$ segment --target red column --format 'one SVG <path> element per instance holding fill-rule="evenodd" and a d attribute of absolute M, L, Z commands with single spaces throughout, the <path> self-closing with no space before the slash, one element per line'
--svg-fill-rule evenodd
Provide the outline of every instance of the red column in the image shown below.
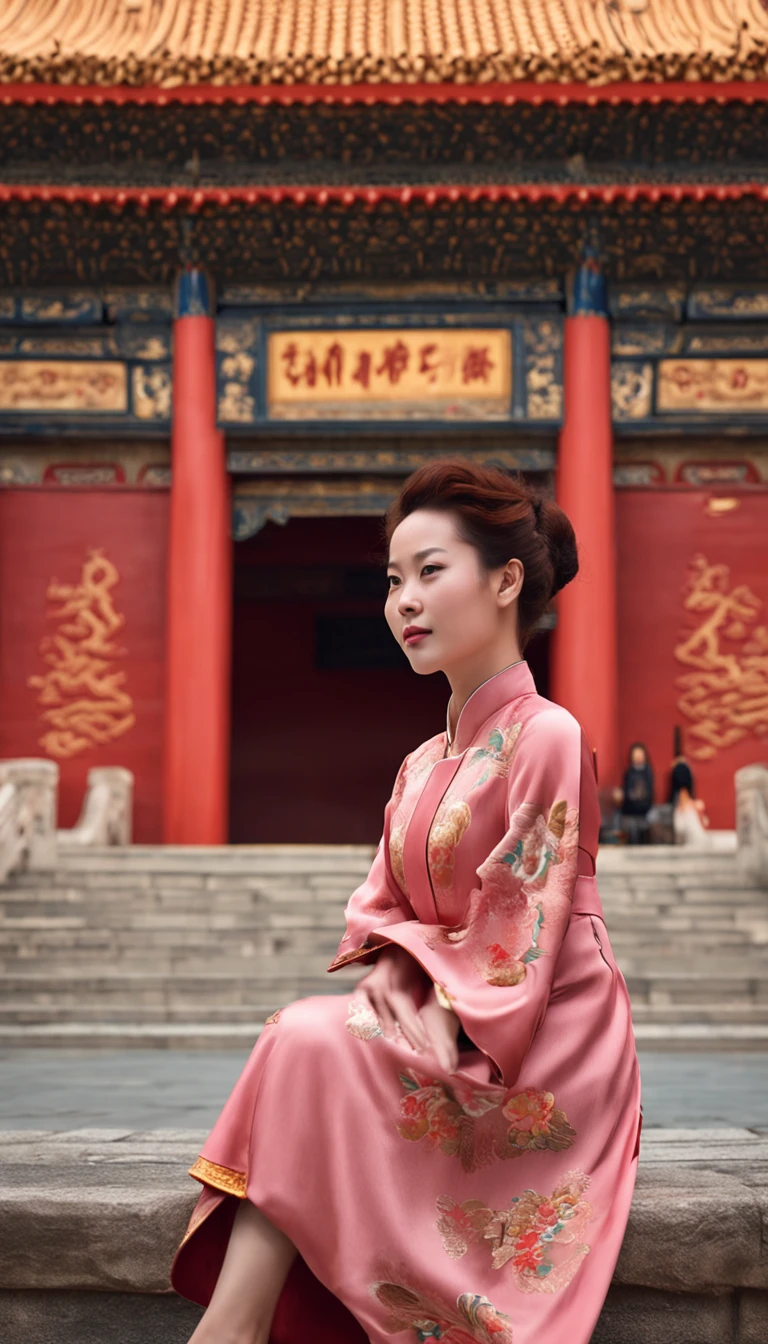
<path fill-rule="evenodd" d="M 573 312 L 565 320 L 564 345 L 564 420 L 560 438 L 557 473 L 557 500 L 573 522 L 579 547 L 580 573 L 557 597 L 557 624 L 554 636 L 552 698 L 569 710 L 582 724 L 592 749 L 596 747 L 600 788 L 618 783 L 618 674 L 615 515 L 610 370 L 610 329 L 605 300 L 605 284 L 596 267 L 588 263 L 578 271 L 573 292 Z"/>
<path fill-rule="evenodd" d="M 190 269 L 180 275 L 174 331 L 172 448 L 172 477 L 168 571 L 166 721 L 163 837 L 167 844 L 221 844 L 227 841 L 230 722 L 231 576 L 230 496 L 223 435 L 216 429 L 216 385 L 214 327 L 204 274 Z"/>

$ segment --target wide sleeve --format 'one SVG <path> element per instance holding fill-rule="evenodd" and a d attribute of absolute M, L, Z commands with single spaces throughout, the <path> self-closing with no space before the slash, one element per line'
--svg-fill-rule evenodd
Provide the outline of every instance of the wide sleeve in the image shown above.
<path fill-rule="evenodd" d="M 327 970 L 334 971 L 354 960 L 367 965 L 387 943 L 380 941 L 374 946 L 371 941 L 373 933 L 384 934 L 390 925 L 416 918 L 413 909 L 396 881 L 392 870 L 389 847 L 392 816 L 402 794 L 408 760 L 407 755 L 397 773 L 392 793 L 385 807 L 383 832 L 370 869 L 364 881 L 351 895 L 345 909 L 346 931 L 341 940 L 337 954 Z"/>
<path fill-rule="evenodd" d="M 512 1086 L 546 1012 L 557 957 L 567 929 L 579 867 L 586 873 L 594 871 L 592 853 L 596 850 L 597 792 L 587 745 L 576 719 L 556 705 L 532 717 L 524 727 L 507 781 L 503 839 L 479 865 L 460 926 L 429 925 L 418 922 L 391 923 L 383 936 L 410 951 L 442 992 L 438 996 L 453 1009 L 471 1040 L 488 1056 L 500 1081 Z M 580 805 L 583 780 L 587 791 L 586 806 L 589 836 L 580 866 Z"/>

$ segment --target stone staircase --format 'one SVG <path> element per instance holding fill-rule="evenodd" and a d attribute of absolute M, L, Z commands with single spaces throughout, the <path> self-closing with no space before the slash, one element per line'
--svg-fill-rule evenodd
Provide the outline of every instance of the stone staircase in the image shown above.
<path fill-rule="evenodd" d="M 373 850 L 362 846 L 249 846 L 208 849 L 134 846 L 62 854 L 55 874 L 20 874 L 0 887 L 0 1044 L 222 1047 L 251 1044 L 267 1015 L 280 1005 L 307 994 L 348 992 L 361 972 L 353 968 L 325 975 L 343 930 L 343 905 L 368 870 Z M 629 985 L 638 1040 L 650 1046 L 765 1048 L 768 1043 L 768 893 L 739 873 L 732 841 L 727 836 L 716 850 L 704 853 L 665 847 L 602 850 L 599 860 L 599 881 L 611 943 Z"/>

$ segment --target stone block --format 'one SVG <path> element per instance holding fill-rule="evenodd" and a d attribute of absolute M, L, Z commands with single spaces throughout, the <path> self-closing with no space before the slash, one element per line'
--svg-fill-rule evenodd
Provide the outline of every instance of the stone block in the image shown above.
<path fill-rule="evenodd" d="M 768 1339 L 768 1293 L 751 1290 L 745 1290 L 740 1294 L 738 1308 L 738 1344 L 765 1344 Z"/>
<path fill-rule="evenodd" d="M 760 1207 L 741 1170 L 738 1175 L 716 1169 L 716 1156 L 709 1151 L 702 1151 L 700 1160 L 704 1169 L 689 1159 L 685 1166 L 677 1162 L 662 1163 L 657 1152 L 649 1165 L 640 1164 L 630 1220 L 616 1269 L 617 1282 L 688 1293 L 724 1292 L 739 1286 L 768 1286 L 768 1264 L 762 1252 L 763 1227 Z"/>
<path fill-rule="evenodd" d="M 134 1293 L 43 1291 L 0 1291 L 0 1338 L 10 1344 L 186 1344 L 202 1315 L 202 1309 L 173 1294 L 158 1296 Z"/>
<path fill-rule="evenodd" d="M 729 1294 L 717 1297 L 703 1294 L 662 1292 L 648 1289 L 614 1287 L 610 1288 L 590 1344 L 737 1344 L 738 1338 L 734 1330 L 733 1296 Z"/>

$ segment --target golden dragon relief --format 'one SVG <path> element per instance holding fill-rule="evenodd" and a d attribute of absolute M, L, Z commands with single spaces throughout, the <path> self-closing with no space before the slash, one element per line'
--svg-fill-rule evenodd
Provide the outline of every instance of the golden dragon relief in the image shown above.
<path fill-rule="evenodd" d="M 45 594 L 50 602 L 61 604 L 50 616 L 59 623 L 56 633 L 43 637 L 39 649 L 48 671 L 30 677 L 27 684 L 39 691 L 38 702 L 43 708 L 42 719 L 49 727 L 38 742 L 50 756 L 66 760 L 88 749 L 105 745 L 124 734 L 135 724 L 134 704 L 124 687 L 126 675 L 114 665 L 125 653 L 115 642 L 115 636 L 124 627 L 125 619 L 116 609 L 112 592 L 120 580 L 118 570 L 100 549 L 90 549 L 83 564 L 80 582 L 67 585 L 52 579 Z"/>
<path fill-rule="evenodd" d="M 760 739 L 768 737 L 768 628 L 758 622 L 764 603 L 744 584 L 731 584 L 729 566 L 709 563 L 703 555 L 694 557 L 684 599 L 684 608 L 696 618 L 696 627 L 685 630 L 673 651 L 677 660 L 691 670 L 676 679 L 682 693 L 677 706 L 693 725 L 689 731 L 690 757 L 700 760 L 712 759 L 720 750 L 735 745 L 751 733 Z"/>

